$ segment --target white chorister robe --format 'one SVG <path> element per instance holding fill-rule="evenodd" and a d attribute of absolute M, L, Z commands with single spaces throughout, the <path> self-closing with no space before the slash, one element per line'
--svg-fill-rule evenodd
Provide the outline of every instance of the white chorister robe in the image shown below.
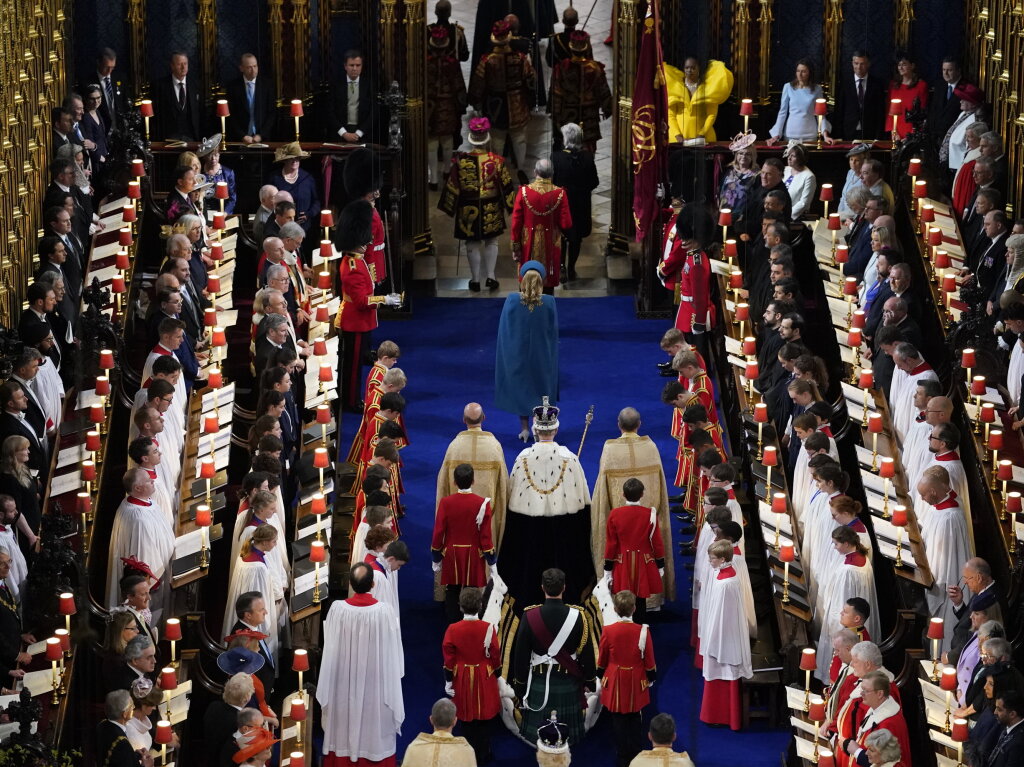
<path fill-rule="evenodd" d="M 703 664 L 703 675 L 705 680 L 733 680 L 752 677 L 750 643 L 744 607 L 741 582 L 732 563 L 724 563 L 720 568 L 710 568 L 699 619 L 698 633 Z"/>
<path fill-rule="evenodd" d="M 924 466 L 933 459 L 929 447 L 929 439 L 933 426 L 922 419 L 918 421 L 919 415 L 915 420 L 904 439 L 902 451 L 902 460 L 904 468 L 904 473 L 907 478 L 911 494 L 916 498 L 916 485 Z"/>
<path fill-rule="evenodd" d="M 165 451 L 164 446 L 163 434 L 162 432 L 154 439 L 161 451 L 161 459 L 159 471 L 159 477 L 167 492 L 173 508 L 177 509 L 180 504 L 181 455 L 169 449 Z M 173 444 L 173 440 L 167 440 L 169 445 Z"/>
<path fill-rule="evenodd" d="M 4 580 L 9 590 L 16 599 L 20 593 L 22 584 L 27 575 L 27 564 L 18 542 L 14 525 L 0 525 L 0 550 L 6 551 L 11 559 L 9 576 Z"/>
<path fill-rule="evenodd" d="M 274 572 L 265 559 L 261 558 L 259 550 L 254 549 L 248 558 L 240 558 L 232 573 L 229 585 L 222 631 L 222 636 L 228 636 L 237 619 L 234 607 L 239 596 L 250 591 L 256 591 L 263 594 L 267 615 L 258 629 L 269 636 L 265 641 L 275 661 L 274 665 L 276 669 L 279 645 L 279 628 L 282 618 L 287 619 L 287 609 L 279 611 L 278 601 L 284 598 L 284 585 L 277 582 Z"/>
<path fill-rule="evenodd" d="M 936 506 L 928 508 L 927 513 L 918 519 L 927 559 L 934 581 L 932 587 L 926 591 L 926 599 L 931 617 L 944 617 L 945 625 L 952 626 L 956 623 L 952 603 L 947 594 L 947 586 L 958 584 L 964 563 L 974 556 L 974 548 L 970 541 L 966 516 L 953 493 Z M 940 647 L 943 652 L 949 649 L 953 631 L 946 631 Z"/>
<path fill-rule="evenodd" d="M 800 551 L 800 556 L 805 572 L 808 589 L 809 604 L 814 607 L 819 589 L 826 578 L 826 573 L 819 569 L 832 550 L 831 541 L 831 532 L 838 526 L 832 517 L 830 500 L 842 493 L 836 492 L 830 495 L 819 490 L 813 495 L 804 517 L 804 531 Z"/>
<path fill-rule="evenodd" d="M 889 402 L 893 425 L 902 446 L 904 438 L 920 412 L 912 405 L 918 382 L 925 380 L 938 380 L 936 373 L 928 363 L 923 363 L 909 373 L 897 367 L 893 374 L 890 390 Z"/>
<path fill-rule="evenodd" d="M 740 545 L 734 544 L 734 556 L 732 562 L 741 586 L 740 590 L 742 595 L 744 611 L 746 617 L 749 636 L 753 639 L 758 636 L 757 621 L 749 573 L 744 554 Z"/>
<path fill-rule="evenodd" d="M 60 428 L 65 390 L 63 382 L 55 365 L 47 358 L 39 368 L 35 380 L 34 387 L 36 398 L 42 408 L 45 420 L 52 423 L 48 431 L 53 432 Z"/>
<path fill-rule="evenodd" d="M 129 496 L 121 504 L 116 513 L 110 537 L 110 543 L 106 599 L 106 607 L 110 609 L 122 603 L 118 585 L 123 573 L 122 557 L 133 557 L 147 564 L 154 575 L 161 580 L 160 587 L 153 594 L 151 609 L 154 624 L 158 624 L 162 610 L 170 606 L 170 593 L 171 563 L 174 551 L 175 533 L 168 523 L 166 515 L 150 500 L 143 501 Z"/>
<path fill-rule="evenodd" d="M 911 484 L 911 495 L 914 500 L 915 512 L 919 520 L 929 514 L 930 506 L 922 500 L 917 492 L 916 485 L 924 471 L 933 466 L 938 466 L 946 469 L 949 475 L 951 488 L 956 494 L 957 501 L 961 504 L 965 517 L 968 537 L 971 548 L 975 548 L 972 519 L 969 504 L 968 489 L 965 470 L 961 460 L 955 450 L 938 455 L 928 452 L 929 460 L 922 464 L 921 472 Z"/>
<path fill-rule="evenodd" d="M 184 413 L 175 408 L 173 403 L 163 414 L 164 424 L 164 430 L 158 437 L 162 452 L 170 452 L 180 457 L 183 451 L 184 437 Z M 138 428 L 134 423 L 134 417 L 137 411 L 147 402 L 148 396 L 146 388 L 142 388 L 137 393 L 134 399 L 130 417 L 128 441 L 129 443 L 140 435 Z"/>
<path fill-rule="evenodd" d="M 693 579 L 692 600 L 691 605 L 693 610 L 698 610 L 700 606 L 700 595 L 703 582 L 710 571 L 710 566 L 707 555 L 707 548 L 716 540 L 715 534 L 706 520 L 701 529 L 697 542 Z M 732 520 L 740 525 L 742 530 L 743 522 L 742 511 L 737 501 L 730 498 L 726 505 L 733 514 Z M 741 537 L 739 545 L 742 554 L 744 546 L 744 541 Z"/>
<path fill-rule="evenodd" d="M 273 572 L 275 581 L 286 588 L 291 581 L 291 568 L 287 558 L 283 523 L 279 522 L 275 514 L 264 524 L 270 524 L 278 530 L 278 544 L 269 552 L 265 553 L 266 562 Z M 241 528 L 233 537 L 232 544 L 231 575 L 241 562 L 240 551 L 243 543 L 250 540 L 257 526 L 249 525 Z M 241 514 L 238 519 L 239 524 L 242 518 Z"/>
<path fill-rule="evenodd" d="M 323 753 L 356 760 L 380 761 L 396 754 L 396 740 L 405 716 L 401 680 L 395 660 L 402 656 L 399 627 L 391 608 L 367 595 L 356 595 L 347 600 L 337 601 L 331 606 L 323 629 L 324 645 L 316 696 L 322 708 Z"/>
<path fill-rule="evenodd" d="M 1024 375 L 1024 341 L 1018 340 L 1014 345 L 1012 350 L 1008 368 L 1007 379 L 1007 387 L 1010 397 L 1010 401 L 1013 405 L 1017 405 L 1020 399 L 1022 378 Z"/>
<path fill-rule="evenodd" d="M 400 629 L 401 623 L 398 572 L 390 570 L 382 552 L 375 555 L 371 568 L 373 572 L 374 582 L 372 594 L 376 599 L 392 608 Z M 402 675 L 404 676 L 404 663 Z"/>
<path fill-rule="evenodd" d="M 350 560 L 350 567 L 363 561 L 367 553 L 365 545 L 365 537 L 369 530 L 369 524 L 364 521 L 359 524 L 354 534 L 351 547 Z"/>
<path fill-rule="evenodd" d="M 844 627 L 840 624 L 840 615 L 847 600 L 856 597 L 865 599 L 872 610 L 866 628 L 871 638 L 880 637 L 880 632 L 877 611 L 877 599 L 871 560 L 857 552 L 853 552 L 840 559 L 838 553 L 832 560 L 826 581 L 820 585 L 822 611 L 819 617 L 821 626 L 818 644 L 817 676 L 825 685 L 829 684 L 829 670 L 832 658 L 831 649 L 832 635 Z"/>
<path fill-rule="evenodd" d="M 141 378 L 144 385 L 152 379 L 153 369 L 153 363 L 162 356 L 174 356 L 173 351 L 167 349 L 158 343 L 156 347 L 150 352 L 145 361 Z M 172 403 L 171 408 L 178 407 L 183 413 L 187 403 L 187 391 L 183 375 L 179 375 L 175 388 L 174 402 Z"/>
<path fill-rule="evenodd" d="M 177 530 L 177 519 L 176 515 L 177 507 L 172 503 L 172 498 L 168 493 L 166 484 L 160 472 L 156 470 L 146 470 L 154 481 L 154 491 L 151 499 L 154 505 L 160 509 L 165 515 L 172 530 Z M 138 464 L 129 459 L 130 466 L 137 468 Z"/>
<path fill-rule="evenodd" d="M 816 489 L 816 485 L 808 466 L 809 460 L 807 453 L 802 444 L 798 454 L 794 473 L 792 503 L 796 520 L 802 536 L 803 528 L 802 520 L 806 505 Z M 839 456 L 836 442 L 830 431 L 825 431 L 829 439 L 829 446 L 828 455 L 838 462 Z M 824 431 L 828 425 L 818 428 L 818 431 Z"/>

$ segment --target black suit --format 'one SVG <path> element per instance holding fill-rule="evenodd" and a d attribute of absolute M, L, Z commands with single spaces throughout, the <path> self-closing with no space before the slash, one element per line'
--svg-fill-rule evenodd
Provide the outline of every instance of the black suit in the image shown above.
<path fill-rule="evenodd" d="M 930 133 L 936 143 L 941 142 L 945 135 L 956 120 L 961 111 L 959 98 L 954 95 L 949 94 L 948 84 L 943 80 L 932 88 L 927 125 Z M 962 78 L 957 84 L 963 82 Z"/>
<path fill-rule="evenodd" d="M 913 318 L 908 315 L 902 322 L 894 326 L 899 329 L 905 341 L 913 345 L 920 350 L 923 348 L 923 334 L 918 324 Z"/>
<path fill-rule="evenodd" d="M 43 263 L 35 275 L 37 279 L 47 272 L 52 272 L 61 276 L 65 290 L 63 299 L 58 304 L 61 308 L 64 315 L 74 317 L 81 302 L 82 284 L 82 275 L 80 266 L 75 258 L 71 256 L 64 264 L 58 265 L 48 261 Z"/>
<path fill-rule="evenodd" d="M 237 729 L 237 721 L 238 709 L 226 703 L 222 700 L 214 700 L 208 706 L 203 717 L 204 749 L 207 754 L 220 754 L 225 745 L 233 741 L 233 734 Z"/>
<path fill-rule="evenodd" d="M 72 185 L 66 192 L 53 180 L 47 188 L 44 198 L 44 210 L 53 207 L 63 207 L 65 199 L 68 195 L 72 196 L 74 203 L 74 213 L 72 217 L 72 229 L 78 240 L 75 244 L 81 264 L 85 266 L 86 258 L 85 251 L 87 250 L 90 237 L 89 231 L 93 216 L 93 209 L 92 200 L 79 187 Z"/>
<path fill-rule="evenodd" d="M 278 347 L 271 343 L 265 335 L 257 338 L 255 345 L 255 355 L 253 365 L 257 381 L 259 381 L 263 371 L 266 369 L 272 356 L 282 347 Z"/>
<path fill-rule="evenodd" d="M 259 653 L 264 660 L 264 664 L 260 670 L 255 673 L 263 684 L 265 694 L 265 698 L 269 700 L 274 684 L 276 674 L 272 659 L 264 640 L 259 643 Z M 240 621 L 236 621 L 232 628 L 232 633 L 251 628 Z"/>
<path fill-rule="evenodd" d="M 991 748 L 984 763 L 984 767 L 1016 767 L 1024 762 L 1024 722 L 1019 722 L 1008 734 L 1005 727 L 1000 726 L 992 735 Z"/>
<path fill-rule="evenodd" d="M 20 384 L 25 392 L 29 407 L 25 412 L 26 419 L 37 434 L 45 434 L 46 430 L 46 418 L 34 390 L 29 388 L 26 381 L 14 376 L 10 379 Z"/>
<path fill-rule="evenodd" d="M 111 129 L 119 125 L 116 115 L 126 113 L 129 109 L 130 100 L 125 86 L 113 71 L 109 76 L 111 89 L 113 93 L 113 104 L 111 104 L 102 76 L 97 72 L 91 72 L 87 80 L 81 82 L 82 93 L 86 85 L 99 85 L 102 99 L 98 112 L 104 124 L 105 129 L 109 133 Z"/>
<path fill-rule="evenodd" d="M 965 265 L 973 272 L 978 285 L 983 289 L 986 295 L 990 295 L 997 285 L 1000 276 L 1005 270 L 1006 242 L 1009 236 L 1009 232 L 1005 231 L 993 240 L 983 233 L 980 235 L 976 245 L 968 256 L 968 261 Z"/>
<path fill-rule="evenodd" d="M 116 723 L 110 720 L 104 720 L 97 726 L 96 745 L 96 751 L 97 763 L 103 767 L 139 767 L 141 763 L 140 757 L 133 749 L 123 729 Z"/>
<path fill-rule="evenodd" d="M 153 82 L 153 106 L 156 122 L 153 137 L 160 140 L 177 139 L 196 141 L 202 138 L 204 120 L 202 111 L 201 86 L 198 81 L 190 76 L 186 76 L 185 87 L 186 95 L 184 108 L 180 108 L 178 93 L 174 80 L 169 74 Z"/>
<path fill-rule="evenodd" d="M 0 671 L 3 675 L 3 684 L 10 684 L 8 673 L 16 668 L 18 655 L 21 651 L 21 638 L 22 630 L 20 618 L 17 612 L 8 608 L 6 603 L 15 603 L 14 597 L 4 585 L 3 599 L 0 603 Z"/>
<path fill-rule="evenodd" d="M 253 135 L 249 129 L 251 123 L 255 123 L 255 133 L 259 135 L 264 142 L 273 140 L 275 119 L 275 99 L 272 82 L 266 77 L 257 77 L 254 86 L 254 106 L 252 116 L 250 112 L 247 95 L 246 81 L 240 77 L 226 85 L 226 93 L 230 114 L 226 121 L 229 140 L 240 141 L 244 136 Z"/>
<path fill-rule="evenodd" d="M 5 411 L 0 414 L 0 443 L 9 436 L 16 435 L 25 437 L 29 442 L 29 468 L 37 471 L 40 480 L 44 485 L 47 480 L 49 468 L 49 457 L 45 435 L 33 428 L 26 415 L 26 420 L 22 420 Z"/>
<path fill-rule="evenodd" d="M 863 102 L 858 99 L 857 86 L 853 72 L 847 72 L 840 81 L 832 123 L 832 135 L 847 141 L 857 139 L 877 139 L 882 136 L 887 112 L 887 89 L 884 81 L 869 74 L 865 79 Z"/>
<path fill-rule="evenodd" d="M 59 149 L 68 144 L 71 143 L 69 136 L 63 136 L 55 129 L 51 129 L 52 139 L 53 157 L 55 158 Z"/>
<path fill-rule="evenodd" d="M 382 118 L 376 103 L 377 89 L 369 77 L 364 74 L 358 79 L 358 95 L 359 101 L 356 123 L 348 122 L 348 77 L 342 77 L 332 89 L 329 98 L 330 115 L 327 141 L 336 142 L 341 140 L 340 130 L 344 129 L 349 132 L 362 131 L 363 135 L 359 143 L 372 143 L 381 135 L 380 124 Z"/>
<path fill-rule="evenodd" d="M 114 670 L 105 676 L 105 680 L 107 685 L 107 692 L 120 689 L 129 690 L 131 686 L 136 680 L 140 678 L 138 673 L 131 667 L 126 662 L 122 662 L 115 667 Z M 157 678 L 156 672 L 142 675 L 155 682 Z"/>

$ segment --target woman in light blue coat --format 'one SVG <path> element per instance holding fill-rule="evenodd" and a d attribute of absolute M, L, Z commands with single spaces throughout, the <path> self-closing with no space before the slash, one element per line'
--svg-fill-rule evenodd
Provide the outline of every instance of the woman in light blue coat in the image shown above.
<path fill-rule="evenodd" d="M 815 82 L 813 66 L 809 60 L 801 59 L 797 64 L 794 79 L 783 87 L 780 107 L 777 119 L 766 142 L 769 146 L 780 140 L 816 141 L 818 133 L 817 119 L 815 115 L 815 100 L 823 97 L 822 87 Z M 827 136 L 831 127 L 827 119 L 822 119 L 822 132 Z M 825 138 L 825 142 L 829 144 L 833 143 L 831 138 Z"/>

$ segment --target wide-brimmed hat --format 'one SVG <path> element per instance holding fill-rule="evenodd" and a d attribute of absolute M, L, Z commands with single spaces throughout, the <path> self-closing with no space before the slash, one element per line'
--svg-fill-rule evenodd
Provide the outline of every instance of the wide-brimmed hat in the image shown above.
<path fill-rule="evenodd" d="M 983 90 L 973 84 L 961 82 L 954 89 L 953 94 L 957 99 L 971 102 L 979 105 L 984 103 L 985 99 L 985 95 Z"/>
<path fill-rule="evenodd" d="M 251 629 L 239 629 L 224 638 L 225 643 L 229 643 L 235 639 L 242 638 L 260 640 L 268 639 L 269 635 L 259 631 Z"/>
<path fill-rule="evenodd" d="M 236 647 L 222 653 L 217 657 L 217 664 L 220 669 L 230 676 L 238 673 L 251 674 L 255 673 L 261 669 L 265 662 L 263 657 L 257 653 L 241 647 Z"/>
<path fill-rule="evenodd" d="M 280 147 L 275 151 L 274 162 L 279 163 L 294 159 L 305 159 L 311 156 L 308 152 L 303 151 L 299 142 L 295 141 L 286 144 Z"/>
<path fill-rule="evenodd" d="M 222 139 L 222 135 L 218 133 L 206 138 L 204 138 L 195 152 L 198 157 L 202 158 L 210 154 L 220 146 Z"/>
<path fill-rule="evenodd" d="M 497 44 L 504 44 L 510 41 L 511 35 L 511 25 L 506 20 L 498 20 L 492 25 L 491 34 L 491 42 Z"/>
<path fill-rule="evenodd" d="M 469 143 L 476 146 L 480 146 L 488 143 L 490 139 L 489 132 L 491 125 L 488 117 L 476 117 L 469 120 L 468 126 L 470 135 L 468 139 Z"/>
<path fill-rule="evenodd" d="M 734 153 L 740 151 L 749 147 L 757 141 L 757 135 L 750 131 L 749 133 L 737 135 L 732 141 L 729 146 L 729 150 Z"/>
<path fill-rule="evenodd" d="M 570 33 L 568 46 L 571 51 L 578 52 L 585 52 L 589 49 L 590 43 L 590 35 L 585 31 L 576 29 Z"/>
<path fill-rule="evenodd" d="M 846 152 L 846 157 L 848 158 L 870 152 L 874 142 L 857 142 Z"/>
<path fill-rule="evenodd" d="M 270 732 L 260 726 L 247 732 L 245 741 L 240 740 L 235 742 L 239 745 L 239 750 L 231 757 L 236 764 L 241 764 L 256 755 L 271 748 L 274 744 L 280 741 L 274 738 Z"/>

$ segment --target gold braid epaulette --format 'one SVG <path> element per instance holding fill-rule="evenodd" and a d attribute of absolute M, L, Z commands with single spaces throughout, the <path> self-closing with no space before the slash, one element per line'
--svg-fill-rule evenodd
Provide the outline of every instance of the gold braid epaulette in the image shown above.
<path fill-rule="evenodd" d="M 120 743 L 122 741 L 128 742 L 127 736 L 119 735 L 112 743 L 106 755 L 102 764 L 102 767 L 108 767 L 111 758 L 115 749 Z"/>
<path fill-rule="evenodd" d="M 569 605 L 570 609 L 574 609 L 580 612 L 581 621 L 583 625 L 583 632 L 578 646 L 574 654 L 578 656 L 583 650 L 587 643 L 590 631 L 589 626 L 589 622 L 587 616 L 580 607 L 573 605 Z"/>

